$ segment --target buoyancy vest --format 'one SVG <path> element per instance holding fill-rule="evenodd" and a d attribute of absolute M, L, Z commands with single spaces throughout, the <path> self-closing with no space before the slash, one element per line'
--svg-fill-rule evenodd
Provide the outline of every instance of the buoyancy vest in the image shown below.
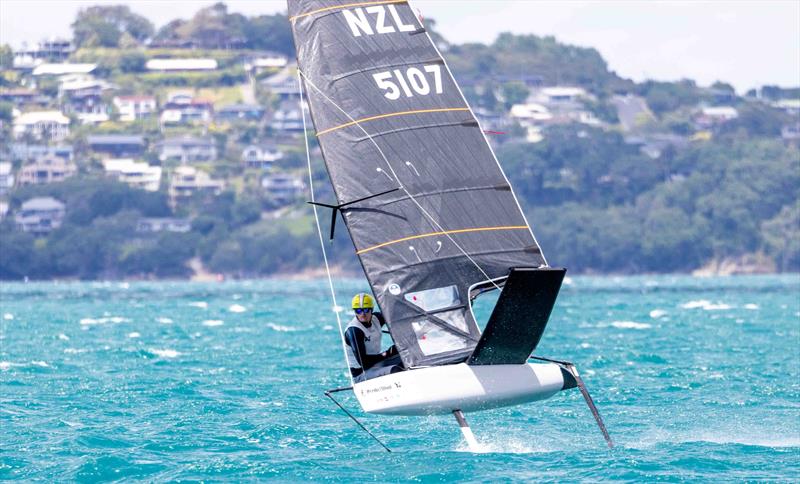
<path fill-rule="evenodd" d="M 376 355 L 381 353 L 381 340 L 382 332 L 379 318 L 373 313 L 369 329 L 365 326 L 354 316 L 345 329 L 345 333 L 351 328 L 356 328 L 362 331 L 364 335 L 364 347 L 368 355 Z M 347 353 L 347 357 L 350 368 L 358 369 L 363 368 L 355 356 L 354 349 L 350 344 L 346 344 Z"/>

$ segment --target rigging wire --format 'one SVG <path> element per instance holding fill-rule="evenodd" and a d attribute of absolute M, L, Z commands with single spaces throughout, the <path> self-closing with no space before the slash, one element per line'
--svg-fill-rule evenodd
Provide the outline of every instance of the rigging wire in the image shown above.
<path fill-rule="evenodd" d="M 298 67 L 298 75 L 302 77 L 311 87 L 349 119 L 353 125 L 358 127 L 367 137 L 376 148 L 400 188 L 438 230 L 442 232 L 459 250 L 498 290 L 502 290 L 483 269 L 455 240 L 443 227 L 416 199 L 404 186 L 401 182 L 397 174 L 383 151 L 374 139 L 370 133 L 366 131 L 359 121 L 355 119 L 322 91 L 310 80 L 302 70 Z"/>
<path fill-rule="evenodd" d="M 319 220 L 317 206 L 312 204 L 315 222 L 317 229 L 325 267 L 333 304 L 333 310 L 336 316 L 342 348 L 345 357 L 345 361 L 348 361 L 346 344 L 340 314 L 341 309 L 337 303 L 332 277 L 325 247 L 325 243 L 323 237 Z M 299 101 L 303 127 L 303 134 L 307 160 L 310 195 L 311 202 L 315 202 L 314 186 L 313 179 L 310 153 L 306 125 L 305 110 L 303 100 L 304 94 L 303 83 L 298 68 L 298 82 L 300 97 Z M 352 373 L 348 371 L 348 375 L 352 386 L 353 382 Z"/>

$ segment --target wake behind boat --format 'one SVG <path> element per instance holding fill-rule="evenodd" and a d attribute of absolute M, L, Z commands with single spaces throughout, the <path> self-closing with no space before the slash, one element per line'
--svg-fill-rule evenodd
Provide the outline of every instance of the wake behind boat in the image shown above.
<path fill-rule="evenodd" d="M 462 413 L 547 399 L 562 390 L 580 387 L 610 447 L 612 442 L 574 365 L 568 362 L 532 357 L 552 311 L 566 270 L 549 266 L 511 188 L 474 115 L 426 29 L 405 0 L 368 1 L 356 3 L 325 0 L 290 0 L 288 7 L 297 53 L 298 75 L 336 198 L 337 203 L 318 203 L 311 194 L 316 218 L 319 206 L 331 210 L 330 237 L 334 235 L 337 214 L 341 214 L 374 295 L 382 311 L 402 362 L 394 372 L 325 393 L 352 389 L 364 412 L 397 415 L 454 414 L 471 449 L 478 447 Z M 502 291 L 484 331 L 480 330 L 472 310 L 472 302 L 483 293 L 495 290 Z M 326 248 L 320 231 L 323 254 Z"/>

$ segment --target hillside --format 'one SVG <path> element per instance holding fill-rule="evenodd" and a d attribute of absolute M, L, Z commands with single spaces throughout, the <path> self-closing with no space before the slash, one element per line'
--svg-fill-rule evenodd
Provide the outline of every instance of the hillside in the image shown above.
<path fill-rule="evenodd" d="M 189 277 L 198 268 L 236 278 L 298 273 L 321 264 L 315 226 L 309 210 L 302 125 L 299 117 L 288 20 L 280 15 L 250 17 L 229 13 L 222 3 L 200 10 L 190 21 L 177 20 L 157 31 L 124 7 L 95 6 L 83 11 L 73 24 L 74 39 L 28 52 L 0 51 L 0 218 L 0 279 Z M 478 117 L 526 212 L 550 265 L 566 266 L 574 273 L 618 272 L 761 272 L 800 271 L 800 90 L 768 86 L 740 95 L 724 82 L 702 87 L 691 81 L 634 83 L 615 74 L 596 50 L 562 44 L 554 37 L 502 34 L 491 44 L 450 45 L 426 22 Z M 359 268 L 345 230 L 339 230 L 331 250 L 335 266 L 357 274 Z M 318 199 L 333 199 L 318 150 L 313 150 L 314 178 Z"/>

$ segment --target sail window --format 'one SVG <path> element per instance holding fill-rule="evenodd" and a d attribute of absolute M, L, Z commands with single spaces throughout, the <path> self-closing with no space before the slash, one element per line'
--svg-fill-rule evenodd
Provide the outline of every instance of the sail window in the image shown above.
<path fill-rule="evenodd" d="M 414 292 L 405 293 L 405 299 L 415 305 L 427 312 L 432 312 L 441 309 L 457 306 L 462 304 L 458 293 L 458 289 L 456 285 L 452 285 L 443 287 Z"/>
<path fill-rule="evenodd" d="M 448 331 L 437 324 L 427 320 L 412 321 L 412 327 L 416 336 L 419 347 L 424 355 L 433 355 L 441 353 L 462 350 L 467 348 L 470 343 L 466 338 Z M 467 332 L 467 323 L 461 310 L 453 310 L 438 313 L 437 317 L 444 320 L 454 327 Z"/>

